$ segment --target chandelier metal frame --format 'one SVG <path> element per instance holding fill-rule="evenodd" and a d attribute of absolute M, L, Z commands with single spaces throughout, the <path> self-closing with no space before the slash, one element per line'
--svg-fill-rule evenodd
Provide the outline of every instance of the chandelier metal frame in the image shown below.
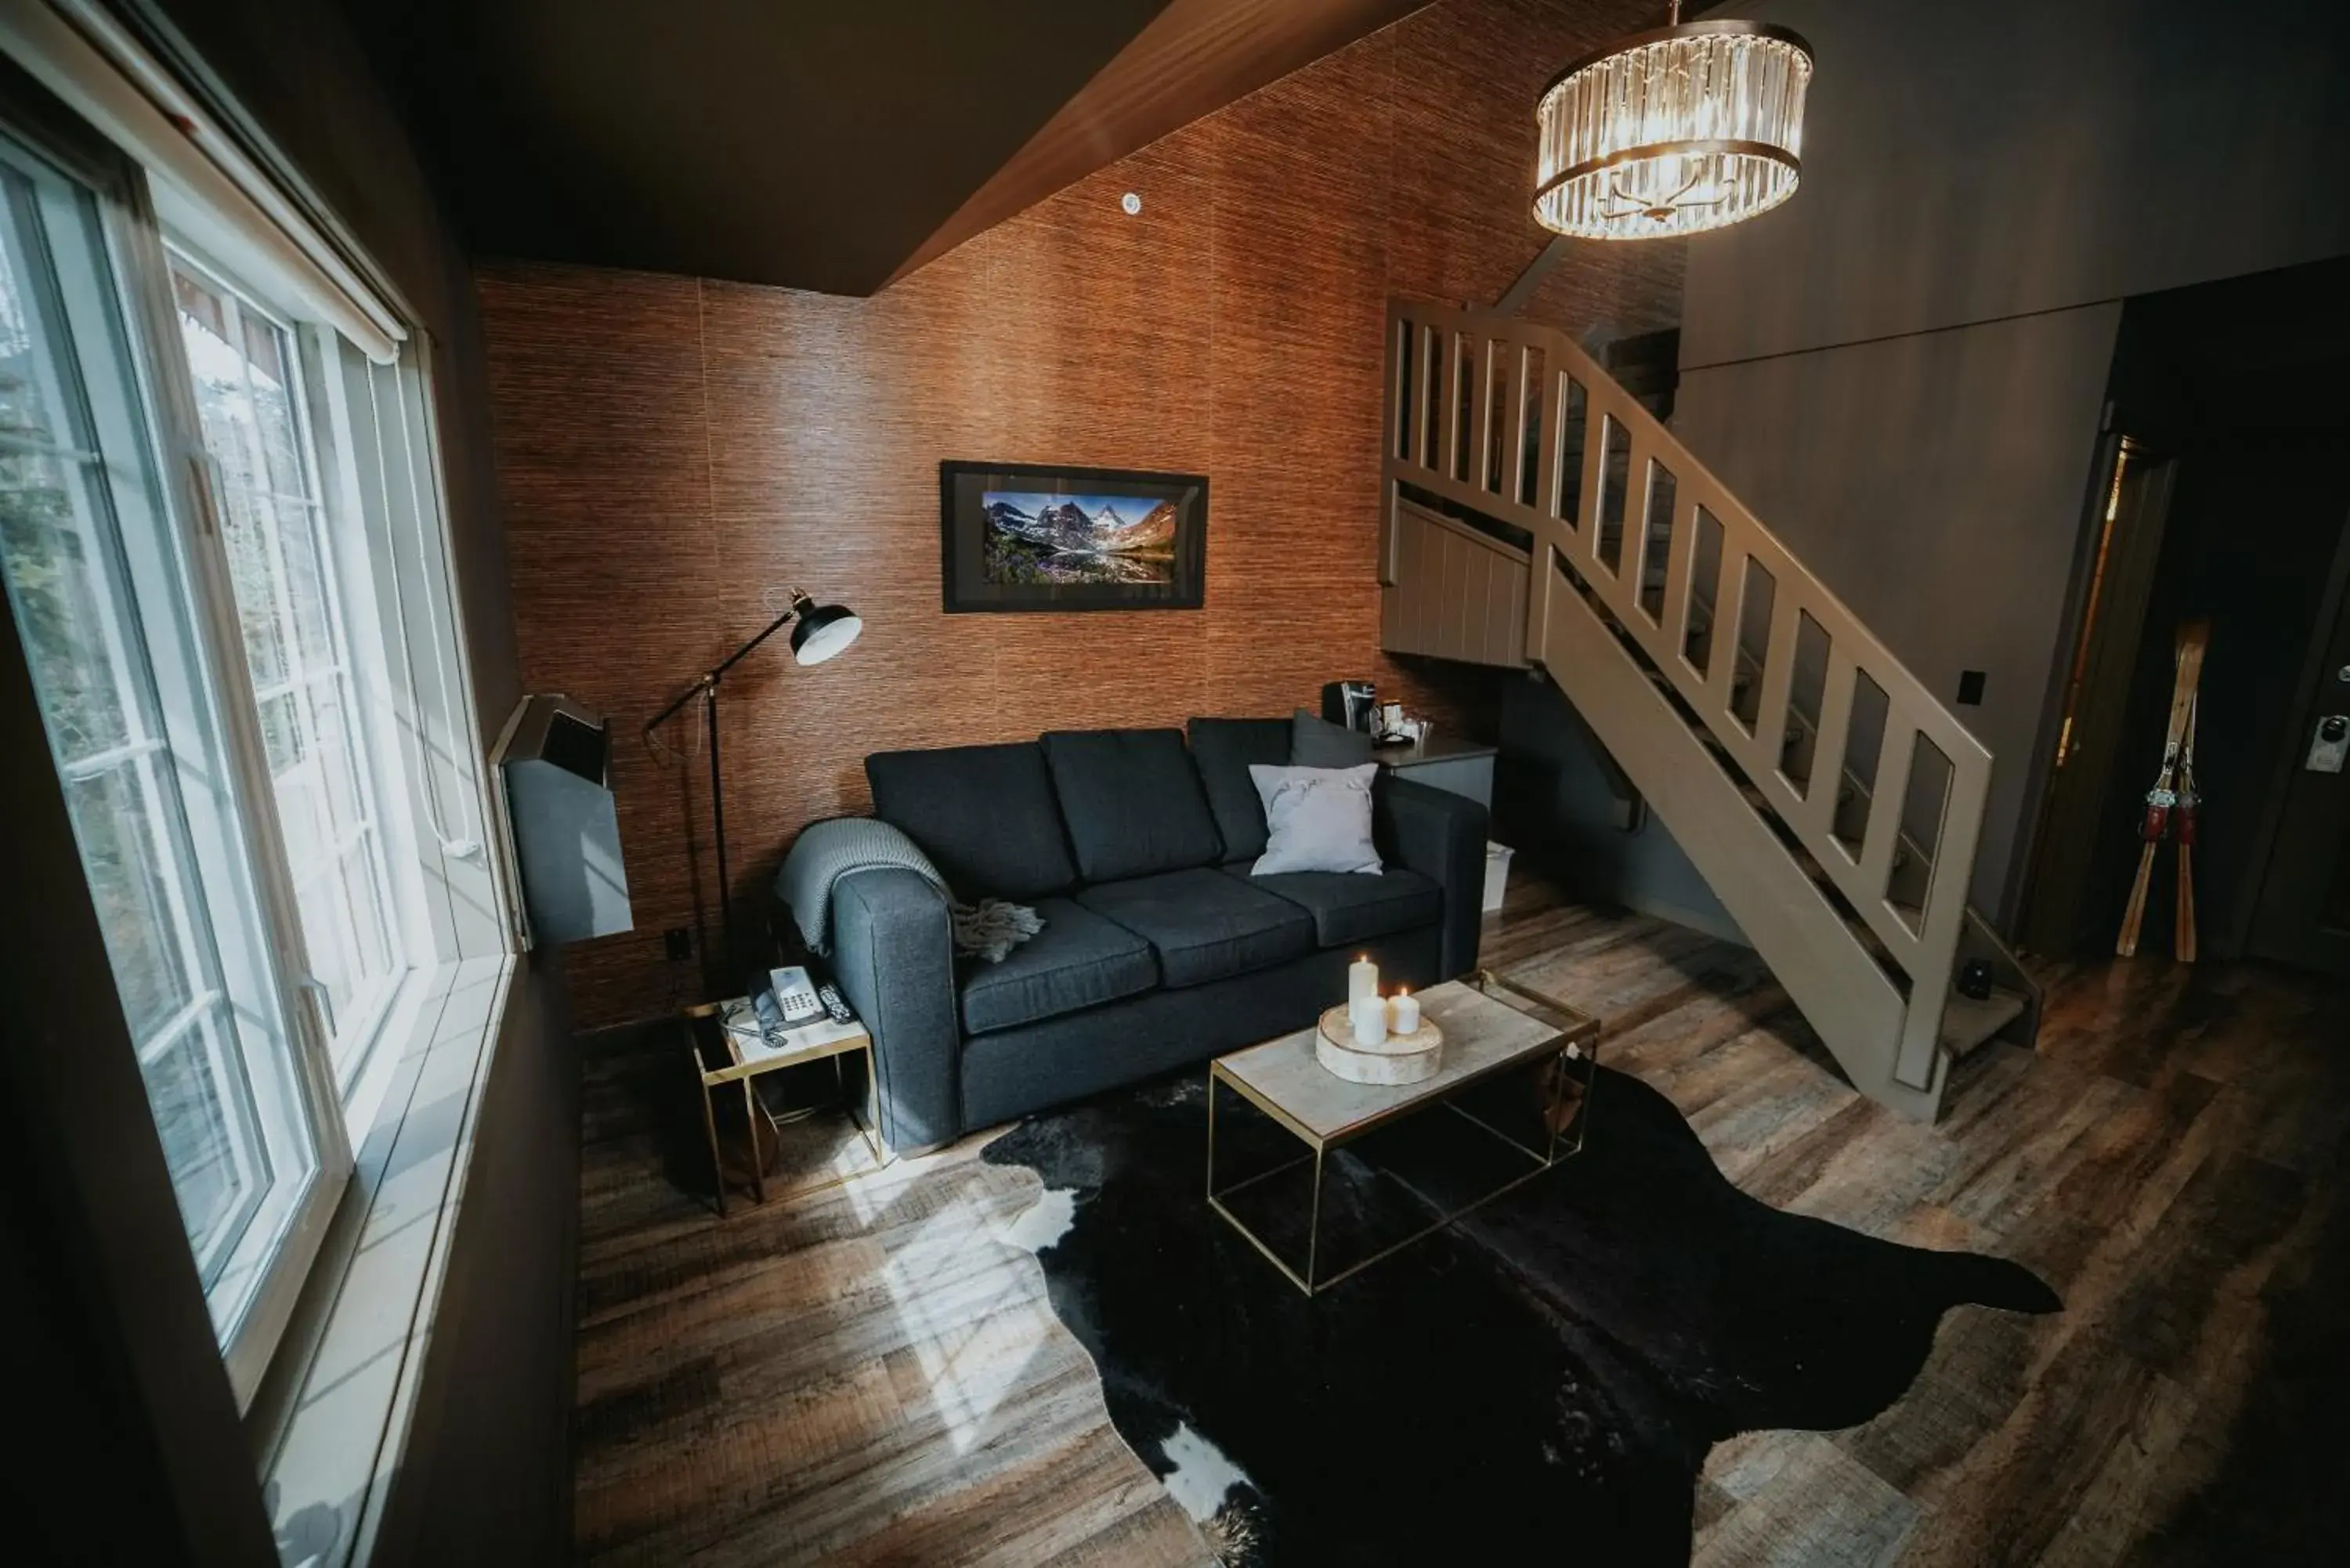
<path fill-rule="evenodd" d="M 1666 158 L 1682 157 L 1692 165 L 1680 188 L 1660 199 L 1627 190 L 1619 178 L 1609 180 L 1601 198 L 1607 203 L 1600 215 L 1613 219 L 1642 214 L 1663 223 L 1693 207 L 1717 206 L 1735 194 L 1730 191 L 1710 200 L 1684 200 L 1706 174 L 1702 158 L 1738 157 L 1764 159 L 1785 169 L 1792 177 L 1788 196 L 1801 175 L 1801 159 L 1791 148 L 1771 141 L 1720 138 L 1666 139 L 1620 149 L 1577 162 L 1540 182 L 1532 201 L 1537 222 L 1557 233 L 1592 238 L 1618 239 L 1643 237 L 1618 234 L 1595 234 L 1558 228 L 1542 217 L 1543 200 L 1560 188 L 1592 175 Z M 1794 30 L 1775 24 L 1732 19 L 1679 23 L 1680 4 L 1674 0 L 1669 25 L 1619 38 L 1573 61 L 1548 79 L 1537 98 L 1537 119 L 1555 92 L 1577 75 L 1601 64 L 1659 43 L 1711 36 L 1727 36 L 1767 40 L 1785 45 L 1801 56 L 1807 78 L 1814 57 L 1809 41 Z"/>

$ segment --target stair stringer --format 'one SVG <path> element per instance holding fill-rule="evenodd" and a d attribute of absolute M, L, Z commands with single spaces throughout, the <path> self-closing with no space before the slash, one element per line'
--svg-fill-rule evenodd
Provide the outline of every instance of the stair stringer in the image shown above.
<path fill-rule="evenodd" d="M 1564 653 L 1545 629 L 1554 599 L 1568 642 L 1586 640 L 1571 618 L 1584 616 L 1608 642 L 1607 669 L 1633 665 L 1654 689 L 1622 704 L 1602 739 L 1652 802 L 1684 800 L 1667 818 L 1705 875 L 1743 924 L 1861 1086 L 1891 1105 L 1930 1115 L 1949 1071 L 1942 1039 L 1994 759 L 1976 736 L 1721 481 L 1569 337 L 1505 314 L 1399 299 L 1389 307 L 1380 576 L 1393 644 L 1500 665 L 1516 662 L 1493 639 L 1495 583 L 1520 583 L 1526 593 L 1524 658 Z M 1471 525 L 1441 528 L 1442 581 L 1425 581 L 1429 537 L 1413 535 L 1419 500 Z M 1882 1010 L 1838 991 L 1856 972 L 1865 996 L 1898 995 L 1903 1008 L 1877 1044 L 1857 1031 Z M 1866 822 L 1853 819 L 1839 778 L 1868 780 Z M 1805 669 L 1809 729 L 1794 742 L 1798 663 Z M 1565 663 L 1553 675 L 1580 705 L 1594 696 Z M 1816 883 L 1800 892 L 1777 873 L 1792 862 Z M 1669 737 L 1643 747 L 1639 732 L 1653 718 Z M 1816 917 L 1823 909 L 1846 929 L 1839 940 Z M 1698 771 L 1733 793 L 1687 784 Z M 1874 975 L 1835 952 L 1841 939 Z M 1742 866 L 1760 847 L 1770 870 Z M 1697 797 L 1735 811 L 1696 810 Z"/>
<path fill-rule="evenodd" d="M 1643 794 L 1857 1089 L 1903 1114 L 1929 1122 L 1937 1116 L 1947 1073 L 1947 1058 L 1934 1054 L 1929 1087 L 1915 1088 L 1896 1076 L 1909 1008 L 1900 990 L 1853 932 L 1794 855 L 1747 802 L 1740 789 L 1595 610 L 1547 560 L 1543 563 L 1539 640 L 1530 650 Z"/>

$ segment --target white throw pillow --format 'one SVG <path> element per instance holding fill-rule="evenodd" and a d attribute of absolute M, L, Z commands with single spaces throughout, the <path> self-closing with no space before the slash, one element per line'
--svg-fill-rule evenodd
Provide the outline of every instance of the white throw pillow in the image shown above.
<path fill-rule="evenodd" d="M 1268 848 L 1251 868 L 1253 877 L 1305 870 L 1379 874 L 1383 869 L 1372 837 L 1372 787 L 1377 763 L 1341 768 L 1323 768 L 1252 764 L 1248 770 L 1263 805 L 1269 830 Z"/>

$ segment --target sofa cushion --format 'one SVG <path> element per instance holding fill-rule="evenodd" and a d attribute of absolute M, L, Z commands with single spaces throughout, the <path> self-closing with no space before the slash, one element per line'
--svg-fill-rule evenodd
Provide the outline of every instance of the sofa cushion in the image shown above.
<path fill-rule="evenodd" d="M 877 815 L 910 835 L 965 902 L 985 895 L 1022 900 L 1065 890 L 1076 880 L 1043 752 L 1033 742 L 876 753 L 865 761 Z"/>
<path fill-rule="evenodd" d="M 1252 861 L 1264 852 L 1269 829 L 1261 800 L 1248 771 L 1251 764 L 1287 765 L 1292 747 L 1292 721 L 1282 719 L 1193 718 L 1187 726 L 1191 750 L 1223 844 L 1225 863 Z"/>
<path fill-rule="evenodd" d="M 1148 992 L 1094 1011 L 1069 1014 L 971 1038 L 962 1045 L 952 1085 L 961 1096 L 962 1129 L 974 1129 L 1011 1120 L 1033 1111 L 1192 1064 L 1293 1029 L 1310 1027 L 1320 1012 L 1347 992 L 1347 968 L 1360 951 L 1379 967 L 1382 981 L 1422 991 L 1439 979 L 1440 929 L 1431 926 L 1351 949 L 1324 950 L 1291 962 L 1196 987 Z M 884 1069 L 885 1106 L 889 1075 Z"/>
<path fill-rule="evenodd" d="M 1255 889 L 1270 892 L 1307 910 L 1312 915 L 1318 947 L 1357 946 L 1371 940 L 1440 922 L 1442 913 L 1442 888 L 1433 878 L 1399 867 L 1390 867 L 1377 875 L 1333 872 L 1298 872 L 1251 877 L 1241 867 L 1229 867 L 1225 874 Z"/>
<path fill-rule="evenodd" d="M 1373 761 L 1373 742 L 1368 734 L 1326 720 L 1301 707 L 1294 711 L 1290 755 L 1284 760 L 1290 765 L 1326 768 L 1351 767 Z"/>
<path fill-rule="evenodd" d="M 1226 871 L 1201 867 L 1101 884 L 1082 889 L 1075 896 L 1080 903 L 1148 940 L 1157 953 L 1161 978 L 1168 987 L 1180 987 L 1262 969 L 1315 950 L 1313 919 L 1302 906 L 1261 890 Z"/>
<path fill-rule="evenodd" d="M 1044 922 L 1043 929 L 997 963 L 970 962 L 960 988 L 964 1032 L 972 1035 L 1032 1023 L 1150 990 L 1158 983 L 1158 970 L 1150 945 L 1140 937 L 1066 898 L 1045 898 L 1034 906 Z"/>
<path fill-rule="evenodd" d="M 1221 860 L 1224 850 L 1198 776 L 1178 730 L 1159 729 L 1047 732 L 1040 741 L 1079 869 L 1087 882 L 1099 883 L 1187 867 L 1211 867 Z"/>

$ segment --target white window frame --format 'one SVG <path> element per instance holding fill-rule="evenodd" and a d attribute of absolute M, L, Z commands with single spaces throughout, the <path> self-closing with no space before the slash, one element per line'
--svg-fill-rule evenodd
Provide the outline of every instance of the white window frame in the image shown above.
<path fill-rule="evenodd" d="M 328 511 L 321 446 L 305 343 L 326 329 L 295 320 L 182 236 L 165 232 L 166 255 L 184 264 L 207 285 L 234 296 L 239 309 L 260 317 L 285 335 L 296 457 L 316 496 L 281 497 L 314 513 L 333 639 L 341 661 L 323 671 L 307 671 L 278 684 L 294 690 L 323 680 L 338 681 L 347 697 L 347 720 L 358 753 L 363 835 L 373 835 L 380 846 L 386 906 L 379 911 L 390 948 L 388 971 L 329 1031 L 318 986 L 307 966 L 299 982 L 309 1005 L 304 1010 L 313 1029 L 337 1038 L 327 1044 L 331 1064 L 337 1040 L 345 1045 L 344 1060 L 332 1067 L 337 1089 L 348 1114 L 354 1106 L 399 994 L 416 980 L 410 933 L 419 887 L 403 885 L 394 873 L 393 845 L 408 841 L 406 792 L 385 774 L 386 758 L 398 749 L 382 733 L 396 723 L 396 715 L 361 705 L 362 648 L 350 607 L 371 597 L 351 589 L 369 576 L 363 540 L 354 541 Z M 299 895 L 309 870 L 293 866 L 281 848 L 271 858 L 276 894 L 299 915 Z M 215 508 L 224 504 L 225 477 L 208 454 L 204 464 Z M 243 647 L 239 613 L 233 601 L 222 607 Z M 250 693 L 256 707 L 275 695 L 256 689 Z M 365 1121 L 351 1117 L 353 1141 L 364 1131 Z M 295 643 L 295 618 L 288 607 L 284 618 Z M 182 356 L 181 368 L 192 388 L 192 371 Z M 179 341 L 176 299 L 172 300 L 176 345 Z"/>
<path fill-rule="evenodd" d="M 389 364 L 373 359 L 326 322 L 278 314 L 296 329 L 310 440 L 364 711 L 350 717 L 368 751 L 391 856 L 395 923 L 409 962 L 384 1002 L 376 1042 L 354 1076 L 336 1084 L 321 1017 L 307 1005 L 307 972 L 289 975 L 295 1026 L 305 1031 L 315 1072 L 340 1105 L 345 1168 L 364 1188 L 385 1169 L 364 1156 L 388 1119 L 406 1115 L 419 1057 L 469 1028 L 495 1030 L 495 1015 L 468 1025 L 466 1008 L 483 1006 L 480 966 L 509 961 L 520 926 L 497 836 L 486 828 L 492 805 L 445 520 L 430 380 L 421 367 L 430 340 L 411 328 Z M 204 535 L 213 583 L 202 608 L 239 685 L 228 701 L 251 735 L 238 749 L 254 800 L 268 804 L 253 836 L 255 867 L 277 925 L 280 954 L 304 952 L 291 868 L 279 831 L 224 545 L 216 529 Z M 241 1405 L 254 1403 L 274 1355 L 309 1351 L 332 1324 L 302 1321 L 334 1305 L 304 1302 L 305 1280 L 287 1269 L 282 1294 L 273 1293 L 257 1355 L 231 1363 Z M 192 458 L 184 467 L 202 507 L 215 502 L 166 266 L 141 269 Z M 324 1244 L 306 1235 L 303 1273 L 351 1268 L 355 1237 Z M 296 1413 L 278 1407 L 262 1418 L 285 1435 Z M 234 284 L 235 268 L 216 262 L 219 227 L 206 269 Z M 164 224 L 151 218 L 147 239 L 162 260 Z M 161 204 L 176 218 L 185 194 Z"/>

